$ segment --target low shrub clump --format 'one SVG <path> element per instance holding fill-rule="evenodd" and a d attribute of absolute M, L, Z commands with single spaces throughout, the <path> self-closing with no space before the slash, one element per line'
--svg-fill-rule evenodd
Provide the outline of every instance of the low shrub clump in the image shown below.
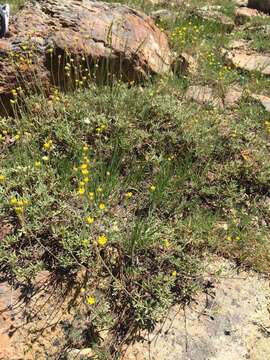
<path fill-rule="evenodd" d="M 81 268 L 88 272 L 88 280 L 84 286 L 89 307 L 98 304 L 97 309 L 106 308 L 106 319 L 113 323 L 119 334 L 125 334 L 132 329 L 151 328 L 169 306 L 178 301 L 187 301 L 199 284 L 199 258 L 205 251 L 214 251 L 265 271 L 269 265 L 269 209 L 267 200 L 269 195 L 269 161 L 266 156 L 269 127 L 262 109 L 256 108 L 256 122 L 253 114 L 240 108 L 237 120 L 221 116 L 217 110 L 198 110 L 168 94 L 164 80 L 142 88 L 117 83 L 114 87 L 91 87 L 71 95 L 63 94 L 53 98 L 31 97 L 26 101 L 27 112 L 18 117 L 1 120 L 1 200 L 0 214 L 2 233 L 0 248 L 0 270 L 20 281 L 31 280 L 39 270 L 46 269 L 72 279 Z M 124 313 L 125 325 L 115 322 L 115 314 Z"/>
<path fill-rule="evenodd" d="M 199 287 L 203 286 L 201 263 L 206 254 L 215 253 L 260 271 L 269 272 L 270 256 L 269 228 L 270 224 L 270 171 L 269 148 L 270 125 L 269 116 L 261 106 L 249 98 L 250 93 L 270 85 L 265 76 L 255 73 L 247 74 L 225 64 L 220 51 L 232 37 L 218 25 L 198 18 L 188 9 L 173 22 L 159 24 L 168 33 L 173 49 L 179 53 L 185 51 L 198 60 L 198 70 L 180 76 L 170 75 L 139 86 L 133 83 L 125 84 L 120 81 L 101 86 L 77 80 L 74 92 L 53 87 L 48 97 L 39 87 L 36 94 L 29 96 L 21 86 L 10 93 L 14 117 L 0 118 L 0 272 L 14 283 L 30 285 L 41 270 L 48 270 L 64 283 L 75 284 L 89 314 L 85 324 L 80 323 L 85 315 L 78 312 L 78 328 L 66 328 L 68 343 L 71 347 L 86 335 L 94 343 L 102 353 L 101 331 L 108 328 L 113 335 L 106 347 L 106 353 L 117 354 L 123 343 L 136 337 L 140 330 L 151 330 L 169 307 L 176 303 L 187 303 Z M 234 110 L 205 105 L 200 106 L 185 99 L 183 92 L 190 85 L 210 85 L 221 98 L 236 81 L 243 87 L 243 96 Z M 264 38 L 256 35 L 253 40 L 254 47 L 265 50 Z M 223 12 L 232 17 L 231 3 L 227 2 Z M 70 64 L 64 70 L 70 72 Z M 156 6 L 148 5 L 149 11 Z"/>

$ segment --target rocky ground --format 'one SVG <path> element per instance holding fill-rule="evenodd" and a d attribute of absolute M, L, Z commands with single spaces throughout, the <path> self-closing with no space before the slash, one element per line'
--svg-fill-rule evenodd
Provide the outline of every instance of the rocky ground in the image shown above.
<path fill-rule="evenodd" d="M 172 308 L 164 319 L 163 323 L 159 325 L 153 333 L 145 336 L 147 341 L 143 344 L 136 344 L 128 349 L 124 359 L 129 360 L 146 360 L 150 359 L 161 360 L 207 360 L 242 360 L 246 359 L 255 360 L 270 359 L 270 293 L 269 280 L 253 272 L 240 271 L 231 263 L 220 259 L 214 261 L 215 270 L 208 269 L 214 275 L 205 277 L 209 279 L 209 291 L 198 295 L 190 305 L 184 308 L 178 307 Z"/>
<path fill-rule="evenodd" d="M 250 271 L 239 270 L 233 263 L 219 258 L 212 258 L 206 268 L 204 281 L 207 285 L 207 291 L 198 294 L 194 300 L 186 307 L 176 306 L 170 309 L 162 321 L 151 334 L 141 334 L 145 341 L 136 343 L 128 347 L 123 355 L 123 360 L 147 360 L 151 359 L 160 360 L 229 360 L 265 360 L 270 358 L 270 280 L 263 276 Z M 18 292 L 14 291 L 5 283 L 1 284 L 0 293 L 0 322 L 1 326 L 0 341 L 0 360 L 19 360 L 32 359 L 59 358 L 59 350 L 64 334 L 62 324 L 70 320 L 74 314 L 69 306 L 74 298 L 70 295 L 61 302 L 49 291 L 44 289 L 44 285 L 48 286 L 48 274 L 42 273 L 36 281 L 36 292 L 25 306 Z M 66 355 L 68 360 L 75 359 L 93 359 L 92 349 L 85 348 L 80 350 L 72 349 L 62 349 L 62 355 Z M 26 323 L 27 317 L 32 316 L 31 322 Z"/>

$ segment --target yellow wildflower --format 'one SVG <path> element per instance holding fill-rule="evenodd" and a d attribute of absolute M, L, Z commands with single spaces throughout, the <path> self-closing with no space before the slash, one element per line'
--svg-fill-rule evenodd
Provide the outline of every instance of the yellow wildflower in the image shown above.
<path fill-rule="evenodd" d="M 177 272 L 175 271 L 174 271 L 170 274 L 174 277 L 178 276 L 177 275 Z"/>
<path fill-rule="evenodd" d="M 85 188 L 81 187 L 80 187 L 78 191 L 79 195 L 83 195 L 85 192 Z"/>
<path fill-rule="evenodd" d="M 90 200 L 93 200 L 94 198 L 94 193 L 93 192 L 89 192 L 88 196 Z"/>
<path fill-rule="evenodd" d="M 48 162 L 49 161 L 49 157 L 47 156 L 43 156 L 42 159 L 43 161 Z"/>
<path fill-rule="evenodd" d="M 84 246 L 88 246 L 89 244 L 89 240 L 87 239 L 83 239 L 82 242 L 83 247 Z"/>
<path fill-rule="evenodd" d="M 83 170 L 87 169 L 88 165 L 84 163 L 81 165 L 81 170 Z"/>
<path fill-rule="evenodd" d="M 16 205 L 17 204 L 17 200 L 16 197 L 12 197 L 10 200 L 10 204 L 12 205 Z"/>
<path fill-rule="evenodd" d="M 39 161 L 35 161 L 35 167 L 38 168 L 41 166 L 41 162 Z"/>
<path fill-rule="evenodd" d="M 86 218 L 87 225 L 88 224 L 92 224 L 94 222 L 94 218 L 90 216 Z"/>
<path fill-rule="evenodd" d="M 232 241 L 232 237 L 231 236 L 227 236 L 227 240 L 230 241 Z"/>
<path fill-rule="evenodd" d="M 107 242 L 108 239 L 107 238 L 104 234 L 99 236 L 97 241 L 100 246 L 105 246 Z"/>
<path fill-rule="evenodd" d="M 53 145 L 53 144 L 52 140 L 48 140 L 48 141 L 44 143 L 43 147 L 44 149 L 50 151 L 48 150 L 52 150 L 51 149 Z"/>
<path fill-rule="evenodd" d="M 1 174 L 0 175 L 0 183 L 4 182 L 6 178 L 5 175 Z"/>
<path fill-rule="evenodd" d="M 85 174 L 85 176 L 89 174 L 89 171 L 86 169 L 84 169 L 81 171 L 84 176 Z"/>
<path fill-rule="evenodd" d="M 132 192 L 127 192 L 125 195 L 126 198 L 128 199 L 132 198 L 133 194 Z"/>
<path fill-rule="evenodd" d="M 24 201 L 23 200 L 19 200 L 18 199 L 17 204 L 19 207 L 23 207 L 24 205 Z"/>
<path fill-rule="evenodd" d="M 168 239 L 165 239 L 163 243 L 165 248 L 169 248 L 170 247 L 170 243 Z"/>
<path fill-rule="evenodd" d="M 99 205 L 99 209 L 102 210 L 106 209 L 106 205 L 104 203 L 100 203 Z"/>
<path fill-rule="evenodd" d="M 156 190 L 156 186 L 152 185 L 151 185 L 149 189 L 152 193 L 153 192 Z"/>
<path fill-rule="evenodd" d="M 18 213 L 18 215 L 23 213 L 23 207 L 15 207 L 15 211 L 17 215 Z"/>
<path fill-rule="evenodd" d="M 89 296 L 87 299 L 87 303 L 90 305 L 94 305 L 96 301 L 94 296 Z"/>

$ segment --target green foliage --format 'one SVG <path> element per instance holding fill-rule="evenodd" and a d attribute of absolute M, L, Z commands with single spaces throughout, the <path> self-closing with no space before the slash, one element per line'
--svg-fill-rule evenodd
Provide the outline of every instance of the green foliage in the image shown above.
<path fill-rule="evenodd" d="M 115 349 L 102 349 L 99 334 L 106 328 L 114 329 L 115 344 L 130 334 L 134 335 L 138 329 L 152 329 L 167 308 L 176 302 L 187 302 L 199 286 L 200 262 L 203 253 L 213 252 L 230 258 L 261 271 L 269 271 L 270 257 L 269 226 L 270 222 L 269 189 L 270 166 L 269 153 L 270 116 L 249 96 L 250 92 L 268 91 L 269 83 L 267 78 L 256 73 L 248 74 L 227 66 L 221 55 L 221 49 L 234 39 L 243 37 L 240 33 L 228 34 L 216 24 L 199 19 L 190 10 L 178 15 L 176 22 L 159 24 L 169 35 L 173 49 L 178 52 L 185 51 L 195 56 L 199 55 L 199 72 L 188 75 L 157 78 L 141 86 L 116 82 L 107 86 L 90 85 L 72 92 L 61 93 L 54 88 L 49 98 L 44 95 L 23 96 L 24 104 L 13 101 L 16 116 L 0 119 L 0 257 L 0 270 L 14 280 L 31 281 L 40 270 L 48 270 L 73 279 L 83 268 L 89 276 L 85 283 L 83 299 L 89 315 L 87 324 L 83 314 L 78 314 L 78 321 L 65 329 L 69 345 L 87 345 L 86 339 L 94 339 L 100 358 L 107 358 Z M 244 95 L 239 105 L 233 111 L 195 105 L 184 98 L 183 93 L 189 84 L 211 84 L 218 96 L 223 96 L 232 84 L 239 83 L 244 89 Z M 252 37 L 253 47 L 261 51 L 269 51 L 265 36 L 248 30 L 247 38 Z M 218 1 L 223 13 L 233 16 L 233 4 Z M 158 7 L 136 0 L 135 5 L 148 11 Z"/>

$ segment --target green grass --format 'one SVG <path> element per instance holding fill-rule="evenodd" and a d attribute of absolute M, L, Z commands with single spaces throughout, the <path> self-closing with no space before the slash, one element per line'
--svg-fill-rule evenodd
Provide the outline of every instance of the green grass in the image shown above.
<path fill-rule="evenodd" d="M 11 15 L 15 13 L 22 5 L 25 5 L 23 4 L 27 1 L 23 0 L 11 0 L 8 2 L 11 6 Z"/>
<path fill-rule="evenodd" d="M 25 108 L 15 103 L 16 117 L 0 118 L 0 229 L 0 269 L 13 281 L 30 282 L 40 270 L 48 270 L 60 275 L 62 280 L 75 278 L 77 273 L 83 269 L 87 271 L 86 295 L 96 298 L 94 329 L 98 333 L 104 326 L 113 329 L 116 342 L 139 329 L 151 329 L 164 314 L 164 310 L 176 302 L 187 302 L 200 286 L 201 260 L 207 253 L 215 253 L 260 271 L 269 272 L 270 258 L 269 226 L 270 222 L 269 198 L 270 194 L 269 116 L 261 106 L 248 97 L 249 92 L 268 93 L 270 80 L 258 74 L 249 74 L 227 67 L 221 55 L 221 49 L 233 39 L 242 38 L 240 32 L 226 33 L 216 24 L 203 22 L 186 10 L 173 24 L 166 23 L 158 24 L 168 33 L 172 48 L 179 53 L 184 51 L 198 58 L 199 72 L 179 77 L 175 75 L 156 79 L 142 87 L 118 82 L 110 86 L 98 86 L 92 83 L 88 88 L 59 94 L 53 91 L 50 99 L 41 94 L 25 98 Z M 214 88 L 217 95 L 222 96 L 236 82 L 244 88 L 244 95 L 239 105 L 232 111 L 194 105 L 182 97 L 188 85 L 207 84 Z M 252 37 L 253 47 L 260 51 L 268 51 L 267 38 L 251 31 L 245 36 Z M 223 6 L 222 11 L 232 17 L 232 2 L 210 2 Z M 131 4 L 149 11 L 154 7 L 139 1 Z M 123 314 L 124 321 L 119 322 L 119 313 Z"/>

